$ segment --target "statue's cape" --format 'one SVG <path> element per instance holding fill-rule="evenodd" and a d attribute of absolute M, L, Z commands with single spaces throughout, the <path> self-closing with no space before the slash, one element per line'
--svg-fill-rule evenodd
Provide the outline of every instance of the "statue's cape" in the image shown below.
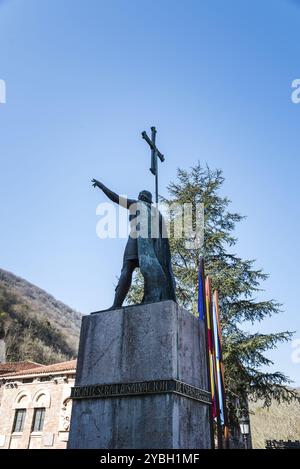
<path fill-rule="evenodd" d="M 143 302 L 153 302 L 165 300 L 171 300 L 176 301 L 175 286 L 175 282 L 172 270 L 170 248 L 163 217 L 156 207 L 144 202 L 138 201 L 139 223 L 139 227 L 137 239 L 139 266 L 145 281 Z"/>

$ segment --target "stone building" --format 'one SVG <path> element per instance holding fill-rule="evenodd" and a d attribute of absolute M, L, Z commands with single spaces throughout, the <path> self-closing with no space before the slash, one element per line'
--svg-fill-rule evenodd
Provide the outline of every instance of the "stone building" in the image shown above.
<path fill-rule="evenodd" d="M 76 369 L 76 360 L 46 366 L 31 362 L 9 363 L 0 364 L 0 449 L 23 449 L 50 448 L 64 449 L 67 445 L 71 412 L 71 402 L 70 398 L 71 388 L 74 384 Z"/>

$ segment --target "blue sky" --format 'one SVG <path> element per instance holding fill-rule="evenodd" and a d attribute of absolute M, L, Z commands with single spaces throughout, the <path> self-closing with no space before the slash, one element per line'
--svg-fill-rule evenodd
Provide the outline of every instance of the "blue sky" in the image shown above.
<path fill-rule="evenodd" d="M 299 217 L 299 144 L 300 106 L 291 102 L 291 82 L 300 76 L 300 63 L 298 51 L 300 24 L 300 3 L 295 0 L 187 0 L 180 2 L 169 0 L 0 0 L 0 79 L 6 80 L 7 102 L 0 106 L 0 201 L 1 239 L 0 266 L 35 283 L 66 303 L 84 313 L 111 306 L 115 281 L 120 269 L 125 240 L 99 240 L 96 235 L 96 205 L 106 199 L 90 187 L 90 178 L 96 177 L 118 192 L 135 196 L 142 188 L 153 189 L 153 178 L 149 171 L 149 153 L 139 133 L 154 124 L 158 127 L 158 144 L 167 158 L 160 171 L 160 185 L 162 194 L 168 182 L 175 178 L 177 166 L 189 167 L 198 160 L 223 169 L 226 179 L 224 191 L 233 201 L 232 207 L 248 217 L 237 230 L 239 242 L 235 252 L 244 257 L 257 259 L 257 267 L 263 267 L 271 276 L 265 284 L 265 297 L 272 297 L 283 303 L 284 313 L 257 325 L 256 329 L 263 332 L 291 329 L 297 331 L 294 338 L 300 338 L 300 324 L 298 290 L 300 256 L 298 247 Z M 278 368 L 286 372 L 300 385 L 300 365 L 291 361 L 292 346 L 288 343 L 270 354 Z"/>

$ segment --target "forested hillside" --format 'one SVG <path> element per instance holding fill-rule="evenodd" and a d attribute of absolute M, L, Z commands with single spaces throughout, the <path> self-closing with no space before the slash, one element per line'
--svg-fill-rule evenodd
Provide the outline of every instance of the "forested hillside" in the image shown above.
<path fill-rule="evenodd" d="M 17 361 L 30 360 L 42 363 L 52 363 L 70 359 L 76 357 L 80 330 L 81 314 L 73 310 L 44 291 L 31 283 L 4 270 L 0 269 L 0 338 L 5 338 L 7 361 Z"/>

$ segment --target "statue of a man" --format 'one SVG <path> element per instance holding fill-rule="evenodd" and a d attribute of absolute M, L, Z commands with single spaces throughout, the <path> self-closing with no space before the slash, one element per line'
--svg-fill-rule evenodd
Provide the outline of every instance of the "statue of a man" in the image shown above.
<path fill-rule="evenodd" d="M 95 179 L 92 180 L 93 187 L 99 187 L 107 196 L 112 201 L 130 210 L 129 218 L 131 225 L 141 232 L 143 232 L 143 236 L 138 234 L 139 231 L 131 232 L 128 239 L 123 258 L 123 264 L 118 284 L 116 288 L 114 301 L 111 309 L 113 309 L 121 307 L 126 297 L 132 282 L 132 275 L 135 268 L 139 267 L 144 278 L 144 293 L 143 302 L 152 302 L 170 299 L 176 301 L 175 290 L 175 283 L 171 265 L 171 259 L 168 239 L 166 235 L 166 230 L 163 229 L 163 219 L 161 214 L 152 205 L 152 195 L 149 191 L 144 190 L 139 193 L 138 199 L 128 199 L 120 196 L 110 190 L 102 183 Z M 157 213 L 158 227 L 155 235 L 151 229 L 153 217 L 153 213 Z M 134 223 L 136 217 L 138 221 L 137 227 Z M 145 230 L 147 234 L 145 237 Z"/>

